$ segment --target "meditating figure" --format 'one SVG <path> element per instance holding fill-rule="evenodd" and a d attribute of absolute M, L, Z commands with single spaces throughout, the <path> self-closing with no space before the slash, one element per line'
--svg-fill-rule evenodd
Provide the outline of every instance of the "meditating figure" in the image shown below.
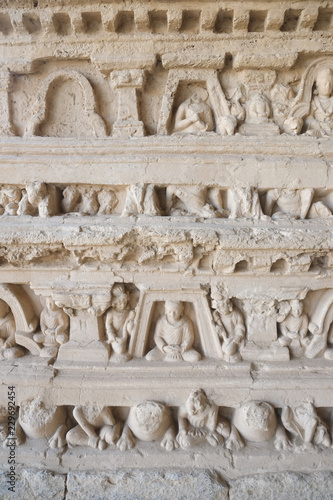
<path fill-rule="evenodd" d="M 176 112 L 175 119 L 175 123 L 173 132 L 179 132 L 197 134 L 213 130 L 214 125 L 211 108 L 205 101 L 208 99 L 208 92 L 204 89 L 199 89 L 201 90 L 196 92 L 179 106 Z"/>
<path fill-rule="evenodd" d="M 44 357 L 56 357 L 60 345 L 61 345 L 68 341 L 69 319 L 68 315 L 64 312 L 62 308 L 57 306 L 52 297 L 47 297 L 45 306 L 41 313 L 40 322 L 41 333 L 34 334 L 33 339 L 44 346 L 39 354 Z"/>
<path fill-rule="evenodd" d="M 154 337 L 156 345 L 146 356 L 146 359 L 150 361 L 162 360 L 169 361 L 183 361 L 195 362 L 200 360 L 201 356 L 192 346 L 194 342 L 194 335 L 192 322 L 184 313 L 184 304 L 179 301 L 166 301 L 165 306 L 165 314 L 160 317 L 157 322 Z"/>
<path fill-rule="evenodd" d="M 332 135 L 333 127 L 333 99 L 332 95 L 333 87 L 333 72 L 331 68 L 324 68 L 319 70 L 315 81 L 316 87 L 311 103 L 309 116 L 306 118 L 305 123 L 307 127 L 307 134 L 317 137 L 328 137 Z"/>
<path fill-rule="evenodd" d="M 0 359 L 13 359 L 18 358 L 24 355 L 24 349 L 18 346 L 15 339 L 15 335 L 16 327 L 14 317 L 7 303 L 0 299 Z"/>

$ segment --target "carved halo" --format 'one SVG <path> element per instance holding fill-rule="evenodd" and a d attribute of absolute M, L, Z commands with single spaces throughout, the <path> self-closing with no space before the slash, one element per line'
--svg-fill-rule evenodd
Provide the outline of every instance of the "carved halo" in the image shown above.
<path fill-rule="evenodd" d="M 18 285 L 4 284 L 0 286 L 0 299 L 7 303 L 11 310 L 14 317 L 16 327 L 16 331 L 25 332 L 27 333 L 35 331 L 38 323 L 38 320 L 35 315 L 29 298 L 22 288 Z"/>
<path fill-rule="evenodd" d="M 47 101 L 47 97 L 51 84 L 59 80 L 65 81 L 70 79 L 76 81 L 80 86 L 83 92 L 84 98 L 84 111 L 91 123 L 93 132 L 96 137 L 106 137 L 105 125 L 101 117 L 97 113 L 95 109 L 96 105 L 93 89 L 87 78 L 77 71 L 69 70 L 60 70 L 49 75 L 43 82 L 35 104 L 35 110 L 33 116 L 28 122 L 26 126 L 24 135 L 30 137 L 34 136 L 37 128 L 46 118 Z"/>
<path fill-rule="evenodd" d="M 314 62 L 308 66 L 303 75 L 300 83 L 300 87 L 298 93 L 295 98 L 290 113 L 289 117 L 292 117 L 304 119 L 309 113 L 310 109 L 310 105 L 312 97 L 312 91 L 317 75 L 319 71 L 325 68 L 330 68 L 333 72 L 333 58 L 323 57 Z"/>

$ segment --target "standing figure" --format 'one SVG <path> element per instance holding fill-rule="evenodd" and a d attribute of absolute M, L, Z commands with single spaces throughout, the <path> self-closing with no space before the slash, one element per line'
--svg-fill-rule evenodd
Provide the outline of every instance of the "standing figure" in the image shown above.
<path fill-rule="evenodd" d="M 107 343 L 111 345 L 113 352 L 111 356 L 111 361 L 118 362 L 130 360 L 130 356 L 127 351 L 127 344 L 128 338 L 132 333 L 134 329 L 135 311 L 130 309 L 129 300 L 129 295 L 124 285 L 118 283 L 113 286 L 111 294 L 111 306 L 107 312 L 105 322 L 107 338 Z"/>
<path fill-rule="evenodd" d="M 244 320 L 242 315 L 238 308 L 234 306 L 231 300 L 222 296 L 218 291 L 214 297 L 213 306 L 215 310 L 213 313 L 213 319 L 215 323 L 217 333 L 222 342 L 222 351 L 225 362 L 238 362 L 242 360 L 239 350 L 244 344 L 245 332 Z"/>
<path fill-rule="evenodd" d="M 213 130 L 214 125 L 211 108 L 209 106 L 205 101 L 208 99 L 208 92 L 204 89 L 199 89 L 201 90 L 196 92 L 179 106 L 176 112 L 175 119 L 175 123 L 173 132 L 179 132 L 197 134 Z"/>
<path fill-rule="evenodd" d="M 16 328 L 14 317 L 7 303 L 0 299 L 0 359 L 13 359 L 18 358 L 24 355 L 24 349 L 18 346 L 16 342 L 15 336 Z"/>
<path fill-rule="evenodd" d="M 52 297 L 47 297 L 45 306 L 41 313 L 40 322 L 41 333 L 34 334 L 33 339 L 38 343 L 42 344 L 44 346 L 41 350 L 40 355 L 44 357 L 56 357 L 60 345 L 61 345 L 68 341 L 69 318 L 62 308 L 57 306 Z"/>
<path fill-rule="evenodd" d="M 305 123 L 307 127 L 307 134 L 317 137 L 328 137 L 332 136 L 333 126 L 333 98 L 332 94 L 333 88 L 333 72 L 331 68 L 324 68 L 319 70 L 315 81 L 316 85 L 315 95 L 312 97 L 309 116 L 306 118 Z"/>
<path fill-rule="evenodd" d="M 165 314 L 158 319 L 155 330 L 154 339 L 157 346 L 146 354 L 146 359 L 150 361 L 164 360 L 167 361 L 184 361 L 195 362 L 200 360 L 201 356 L 192 346 L 194 342 L 194 335 L 192 321 L 184 313 L 184 304 L 180 301 L 165 301 Z"/>
<path fill-rule="evenodd" d="M 290 307 L 290 312 L 280 323 L 280 329 L 281 335 L 279 338 L 279 343 L 283 346 L 287 346 L 291 354 L 295 357 L 299 357 L 303 355 L 305 347 L 309 343 L 309 338 L 307 337 L 309 322 L 307 314 L 303 312 L 303 302 L 297 298 L 289 301 Z"/>

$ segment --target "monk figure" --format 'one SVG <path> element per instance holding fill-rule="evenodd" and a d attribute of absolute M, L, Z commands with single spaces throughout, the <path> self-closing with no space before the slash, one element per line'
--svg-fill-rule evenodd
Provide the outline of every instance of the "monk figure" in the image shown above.
<path fill-rule="evenodd" d="M 161 360 L 170 361 L 182 361 L 195 362 L 200 360 L 201 356 L 192 346 L 194 342 L 194 335 L 192 322 L 184 313 L 184 304 L 179 301 L 166 301 L 165 306 L 165 314 L 160 317 L 157 322 L 154 337 L 156 345 L 146 356 L 146 360 L 153 361 Z"/>
<path fill-rule="evenodd" d="M 208 99 L 208 92 L 204 89 L 200 89 L 200 93 L 198 91 L 180 105 L 176 112 L 175 119 L 174 132 L 179 132 L 197 134 L 213 130 L 214 125 L 211 108 L 209 106 L 205 101 Z"/>
<path fill-rule="evenodd" d="M 24 355 L 24 349 L 18 346 L 15 339 L 15 335 L 16 327 L 14 317 L 7 303 L 0 299 L 0 359 L 13 359 L 18 358 Z"/>
<path fill-rule="evenodd" d="M 317 137 L 327 137 L 332 136 L 333 126 L 333 98 L 332 94 L 333 88 L 333 72 L 331 68 L 324 68 L 319 71 L 318 72 L 315 83 L 316 83 L 316 92 L 318 94 L 313 96 L 311 103 L 309 116 L 306 118 L 305 123 L 307 126 L 307 134 Z"/>
<path fill-rule="evenodd" d="M 34 334 L 33 338 L 37 343 L 41 343 L 43 346 L 40 355 L 44 357 L 53 357 L 57 355 L 58 349 L 61 345 L 68 341 L 69 318 L 62 308 L 57 306 L 52 297 L 47 297 L 45 306 L 41 313 L 40 322 L 41 333 Z"/>

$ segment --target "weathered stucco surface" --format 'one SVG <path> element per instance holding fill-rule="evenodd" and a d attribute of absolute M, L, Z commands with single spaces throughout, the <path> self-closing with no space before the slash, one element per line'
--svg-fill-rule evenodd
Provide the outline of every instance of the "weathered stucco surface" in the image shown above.
<path fill-rule="evenodd" d="M 0 0 L 0 430 L 1 498 L 126 498 L 327 499 L 332 497 L 333 347 L 333 37 L 333 2 L 316 0 L 292 2 L 190 1 Z M 8 489 L 12 475 L 16 492 Z"/>

